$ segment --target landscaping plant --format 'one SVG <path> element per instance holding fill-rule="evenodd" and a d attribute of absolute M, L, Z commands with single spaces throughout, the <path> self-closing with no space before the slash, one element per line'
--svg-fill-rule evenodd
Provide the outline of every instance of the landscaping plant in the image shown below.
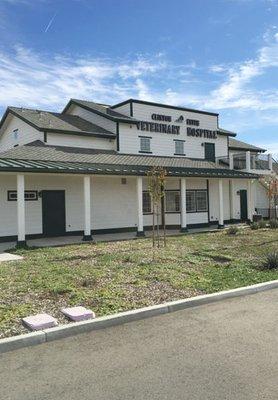
<path fill-rule="evenodd" d="M 277 269 L 278 271 L 278 251 L 275 251 L 268 253 L 265 258 L 261 267 L 261 269 L 266 270 L 272 270 Z"/>
<path fill-rule="evenodd" d="M 239 232 L 239 228 L 236 226 L 230 226 L 227 230 L 227 232 L 226 230 L 227 235 L 235 235 Z"/>

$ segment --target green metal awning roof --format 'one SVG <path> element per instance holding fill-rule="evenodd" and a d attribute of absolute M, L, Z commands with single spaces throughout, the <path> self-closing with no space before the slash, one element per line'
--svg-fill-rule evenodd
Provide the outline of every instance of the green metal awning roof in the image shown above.
<path fill-rule="evenodd" d="M 29 160 L 25 160 L 4 158 L 0 158 L 0 172 L 20 172 L 43 173 L 56 173 L 79 174 L 117 175 L 145 175 L 151 170 L 152 166 L 134 165 L 125 165 L 85 163 L 75 162 L 53 161 Z M 249 174 L 244 172 L 225 169 L 188 168 L 166 167 L 168 177 L 169 176 L 174 176 L 199 177 L 232 178 L 257 178 L 257 175 Z"/>

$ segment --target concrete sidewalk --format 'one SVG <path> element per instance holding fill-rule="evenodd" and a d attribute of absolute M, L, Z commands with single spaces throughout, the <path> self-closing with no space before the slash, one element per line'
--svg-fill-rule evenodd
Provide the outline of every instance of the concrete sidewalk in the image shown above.
<path fill-rule="evenodd" d="M 277 318 L 278 290 L 274 289 L 269 291 L 202 306 L 85 334 L 62 340 L 19 350 L 1 355 L 0 360 L 1 398 L 17 400 L 39 400 L 48 399 L 71 400 L 75 399 L 90 400 L 143 400 L 147 399 L 174 400 L 276 400 L 278 396 L 278 337 Z"/>

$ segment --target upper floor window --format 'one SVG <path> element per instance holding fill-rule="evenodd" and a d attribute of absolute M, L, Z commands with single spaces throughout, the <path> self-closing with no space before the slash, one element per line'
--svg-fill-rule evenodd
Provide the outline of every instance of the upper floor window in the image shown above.
<path fill-rule="evenodd" d="M 180 191 L 166 191 L 165 194 L 165 211 L 170 213 L 173 212 L 180 212 Z"/>
<path fill-rule="evenodd" d="M 140 139 L 140 151 L 138 152 L 147 153 L 151 153 L 150 142 L 151 142 L 151 138 L 149 137 L 141 136 Z"/>
<path fill-rule="evenodd" d="M 16 130 L 13 130 L 13 138 L 16 142 L 18 139 L 18 129 L 14 129 Z"/>
<path fill-rule="evenodd" d="M 185 155 L 184 150 L 184 141 L 182 140 L 176 140 L 174 141 L 175 143 L 175 153 L 173 154 L 178 155 Z"/>

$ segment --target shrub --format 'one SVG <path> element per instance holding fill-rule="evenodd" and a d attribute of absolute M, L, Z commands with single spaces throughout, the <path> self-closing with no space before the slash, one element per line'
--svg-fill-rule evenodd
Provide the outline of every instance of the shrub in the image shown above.
<path fill-rule="evenodd" d="M 258 225 L 259 229 L 263 229 L 267 227 L 267 224 L 265 220 L 261 219 L 262 220 L 258 221 Z"/>
<path fill-rule="evenodd" d="M 235 235 L 239 232 L 239 228 L 236 226 L 230 226 L 227 230 L 227 232 L 226 230 L 227 235 Z"/>
<path fill-rule="evenodd" d="M 273 251 L 266 255 L 262 265 L 261 268 L 261 269 L 265 270 L 269 270 L 278 269 L 278 251 Z"/>
<path fill-rule="evenodd" d="M 254 222 L 250 224 L 250 228 L 253 230 L 258 230 L 259 228 L 259 226 L 257 222 Z"/>
<path fill-rule="evenodd" d="M 271 229 L 277 229 L 278 227 L 278 220 L 274 219 L 272 219 L 269 221 L 269 225 Z"/>

